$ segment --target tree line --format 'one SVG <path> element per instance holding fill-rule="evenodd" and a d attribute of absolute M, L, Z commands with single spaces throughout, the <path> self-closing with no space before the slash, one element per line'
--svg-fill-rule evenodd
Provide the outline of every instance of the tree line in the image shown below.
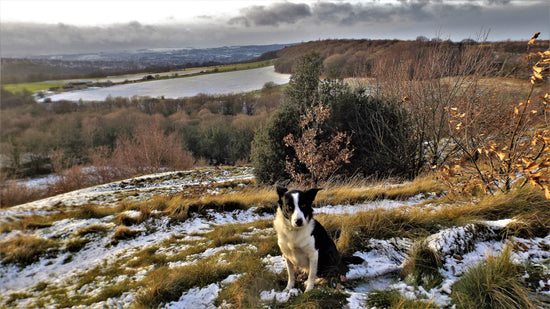
<path fill-rule="evenodd" d="M 248 161 L 251 142 L 256 128 L 267 119 L 268 115 L 278 104 L 281 90 L 266 85 L 265 89 L 255 94 L 203 95 L 188 98 L 174 99 L 141 97 L 125 98 L 108 98 L 104 101 L 92 102 L 79 102 L 63 101 L 48 103 L 37 103 L 29 92 L 13 93 L 2 89 L 1 113 L 0 118 L 2 124 L 1 141 L 3 159 L 2 172 L 14 176 L 32 176 L 45 173 L 56 172 L 79 165 L 95 164 L 124 166 L 139 173 L 164 168 L 188 168 L 196 164 L 231 164 Z M 145 158 L 157 157 L 149 163 Z M 128 156 L 142 152 L 140 156 Z M 188 162 L 183 164 L 182 157 Z M 150 154 L 142 153 L 151 150 Z"/>
<path fill-rule="evenodd" d="M 525 66 L 524 55 L 526 42 L 514 41 L 496 42 L 478 41 L 467 39 L 457 42 L 435 38 L 431 40 L 425 37 L 419 37 L 415 40 L 410 41 L 396 40 L 370 40 L 366 39 L 356 40 L 342 39 L 313 41 L 286 47 L 276 52 L 276 58 L 275 67 L 278 72 L 285 73 L 294 73 L 297 59 L 311 51 L 318 52 L 323 60 L 324 75 L 332 78 L 359 77 L 373 77 L 378 63 L 398 62 L 404 60 L 416 61 L 421 59 L 434 48 L 443 49 L 453 53 L 453 57 L 459 57 L 465 51 L 473 47 L 492 52 L 491 64 L 496 68 L 491 74 L 502 76 L 509 76 L 519 78 L 526 78 L 529 74 L 529 69 Z M 534 43 L 531 47 L 531 51 L 545 51 L 548 46 L 546 42 L 541 41 Z"/>

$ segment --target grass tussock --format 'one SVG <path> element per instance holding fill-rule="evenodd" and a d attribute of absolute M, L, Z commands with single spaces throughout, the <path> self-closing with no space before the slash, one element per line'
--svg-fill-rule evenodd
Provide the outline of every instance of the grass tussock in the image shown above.
<path fill-rule="evenodd" d="M 146 267 L 152 265 L 159 265 L 164 266 L 167 262 L 167 257 L 165 254 L 161 254 L 157 253 L 159 247 L 153 246 L 144 249 L 135 254 L 133 258 L 126 264 L 129 267 L 135 268 L 140 267 Z"/>
<path fill-rule="evenodd" d="M 263 305 L 260 295 L 261 291 L 268 291 L 273 289 L 277 290 L 281 290 L 286 282 L 286 278 L 285 274 L 276 274 L 267 270 L 261 261 L 261 254 L 257 254 L 248 256 L 243 264 L 246 264 L 246 270 L 238 279 L 233 282 L 223 286 L 215 305 L 219 306 L 225 303 L 231 305 L 231 308 L 261 308 Z"/>
<path fill-rule="evenodd" d="M 136 216 L 131 216 L 127 214 L 123 213 L 118 215 L 116 219 L 117 224 L 120 225 L 131 226 L 140 224 L 146 221 L 155 216 L 152 212 L 151 208 L 144 204 L 141 204 L 139 210 L 139 214 Z"/>
<path fill-rule="evenodd" d="M 103 235 L 107 233 L 109 229 L 109 227 L 105 225 L 95 224 L 90 225 L 79 230 L 75 233 L 75 235 L 81 237 L 81 236 L 85 236 L 90 234 L 94 234 Z"/>
<path fill-rule="evenodd" d="M 428 290 L 437 286 L 442 282 L 443 277 L 439 271 L 443 263 L 439 254 L 431 249 L 426 241 L 420 241 L 412 247 L 408 258 L 403 265 L 403 274 L 408 281 L 417 286 L 422 286 L 427 290 Z"/>
<path fill-rule="evenodd" d="M 76 211 L 73 215 L 74 218 L 79 219 L 85 219 L 102 218 L 107 216 L 116 214 L 122 210 L 120 206 L 116 207 L 101 207 L 97 205 L 93 204 L 86 204 Z"/>
<path fill-rule="evenodd" d="M 550 234 L 550 214 L 546 212 L 542 211 L 535 211 L 535 212 L 526 214 L 522 214 L 514 218 L 515 220 L 506 226 L 506 233 L 517 237 L 526 238 L 541 237 L 545 237 Z"/>
<path fill-rule="evenodd" d="M 505 250 L 498 256 L 490 256 L 483 262 L 473 267 L 466 273 L 453 285 L 451 297 L 453 302 L 458 309 L 465 308 L 477 308 L 481 309 L 498 308 L 508 309 L 517 308 L 536 308 L 528 294 L 526 289 L 521 282 L 521 267 L 511 262 L 510 258 L 511 254 L 511 246 L 507 246 Z"/>
<path fill-rule="evenodd" d="M 51 240 L 32 236 L 20 235 L 13 238 L 0 242 L 0 257 L 4 264 L 15 264 L 24 267 L 33 263 L 39 260 L 39 258 L 49 253 L 53 253 L 59 246 L 58 242 Z"/>
<path fill-rule="evenodd" d="M 105 301 L 111 298 L 116 298 L 121 296 L 124 292 L 128 291 L 136 285 L 127 280 L 122 281 L 122 282 L 107 286 L 102 288 L 100 292 L 94 297 L 85 301 L 83 304 L 86 305 L 91 305 L 103 301 Z"/>
<path fill-rule="evenodd" d="M 407 299 L 397 291 L 393 290 L 377 290 L 370 293 L 366 302 L 367 308 L 375 308 L 398 309 L 437 309 L 438 307 L 430 302 L 419 300 L 415 300 Z"/>
<path fill-rule="evenodd" d="M 181 297 L 182 293 L 194 287 L 203 287 L 209 284 L 223 280 L 233 273 L 234 269 L 230 263 L 222 263 L 213 258 L 208 258 L 199 261 L 191 265 L 171 268 L 169 267 L 161 267 L 156 269 L 149 273 L 140 286 L 145 287 L 144 291 L 137 297 L 137 305 L 147 308 L 155 308 L 164 303 L 177 300 Z"/>
<path fill-rule="evenodd" d="M 91 240 L 79 238 L 73 238 L 67 242 L 65 246 L 67 251 L 74 253 L 78 252 L 85 247 L 85 245 Z"/>
<path fill-rule="evenodd" d="M 112 237 L 113 243 L 118 243 L 118 241 L 123 240 L 127 240 L 135 238 L 140 235 L 143 232 L 139 230 L 134 230 L 129 228 L 125 226 L 119 226 L 115 232 Z"/>
<path fill-rule="evenodd" d="M 258 212 L 274 212 L 277 204 L 277 195 L 274 188 L 268 187 L 259 188 L 254 187 L 231 194 L 209 195 L 196 198 L 181 196 L 172 197 L 168 200 L 163 200 L 162 204 L 167 214 L 174 219 L 179 220 L 185 220 L 195 213 L 204 214 L 206 210 L 211 209 L 219 211 L 230 211 L 238 209 L 248 209 L 252 207 L 258 207 Z M 404 185 L 394 186 L 379 186 L 373 187 L 350 182 L 342 184 L 331 183 L 318 194 L 316 201 L 316 205 L 339 204 L 351 204 L 383 199 L 404 200 L 423 193 L 434 193 L 438 194 L 444 191 L 445 187 L 431 177 L 420 177 L 412 182 Z"/>
<path fill-rule="evenodd" d="M 227 224 L 229 225 L 218 226 L 214 228 L 214 230 L 205 234 L 206 238 L 211 240 L 214 247 L 218 247 L 229 244 L 239 244 L 245 242 L 241 235 L 243 233 L 252 230 L 249 226 L 242 224 Z"/>
<path fill-rule="evenodd" d="M 347 303 L 348 294 L 340 290 L 323 287 L 317 287 L 309 292 L 295 297 L 290 300 L 288 305 L 287 303 L 288 308 L 306 309 L 307 308 L 332 309 L 335 308 L 343 308 Z"/>

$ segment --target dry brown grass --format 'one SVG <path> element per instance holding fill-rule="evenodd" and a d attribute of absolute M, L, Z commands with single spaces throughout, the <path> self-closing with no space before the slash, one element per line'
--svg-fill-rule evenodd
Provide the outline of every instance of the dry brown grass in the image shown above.
<path fill-rule="evenodd" d="M 59 247 L 59 243 L 55 241 L 34 236 L 20 235 L 0 242 L 0 257 L 2 258 L 2 262 L 7 264 L 12 263 L 24 267 L 37 261 L 40 257 L 53 252 Z"/>
<path fill-rule="evenodd" d="M 497 308 L 509 309 L 516 308 L 537 308 L 534 303 L 532 298 L 527 292 L 520 280 L 521 275 L 520 266 L 511 262 L 510 258 L 511 254 L 511 247 L 509 246 L 498 256 L 490 256 L 483 262 L 473 267 L 466 273 L 453 285 L 451 297 L 456 308 L 478 308 L 482 309 Z"/>
<path fill-rule="evenodd" d="M 270 209 L 274 210 L 274 205 L 276 205 L 276 192 L 266 188 L 256 190 L 255 188 L 241 191 L 231 194 L 212 195 L 196 198 L 188 198 L 181 196 L 177 196 L 172 198 L 166 202 L 167 207 L 165 211 L 171 218 L 178 220 L 185 220 L 195 213 L 204 214 L 206 210 L 211 209 L 218 211 L 231 211 L 239 209 L 248 209 L 252 207 L 259 207 L 262 209 Z"/>
<path fill-rule="evenodd" d="M 69 218 L 74 216 L 76 214 L 73 212 L 67 212 L 63 213 L 59 212 L 60 213 L 52 213 L 44 215 L 34 215 L 26 216 L 19 218 L 13 219 L 13 221 L 8 222 L 0 224 L 0 232 L 5 233 L 16 230 L 26 231 L 49 227 L 55 222 L 61 220 Z"/>
<path fill-rule="evenodd" d="M 168 267 L 161 267 L 156 269 L 149 273 L 142 283 L 143 290 L 137 299 L 137 305 L 146 308 L 156 307 L 163 303 L 178 300 L 183 292 L 195 287 L 202 287 L 212 283 L 221 281 L 236 271 L 234 264 L 227 262 L 218 261 L 218 257 L 211 257 L 186 266 L 172 268 Z"/>
<path fill-rule="evenodd" d="M 126 240 L 135 238 L 140 234 L 143 232 L 139 230 L 134 230 L 129 228 L 125 226 L 119 226 L 115 232 L 112 237 L 113 241 L 113 243 L 118 243 L 118 241 L 122 240 Z"/>
<path fill-rule="evenodd" d="M 420 300 L 413 300 L 409 299 L 404 296 L 399 292 L 395 290 L 375 290 L 370 293 L 366 303 L 369 307 L 376 308 L 399 309 L 435 309 L 439 307 L 432 303 Z"/>
<path fill-rule="evenodd" d="M 411 248 L 409 257 L 405 262 L 403 266 L 403 274 L 413 285 L 421 285 L 427 290 L 437 286 L 442 282 L 443 278 L 439 270 L 442 266 L 443 262 L 438 253 L 431 249 L 426 241 L 419 241 Z"/>
<path fill-rule="evenodd" d="M 341 215 L 322 215 L 315 216 L 335 240 L 338 248 L 345 255 L 365 248 L 370 238 L 385 239 L 396 237 L 407 237 L 413 239 L 419 239 L 439 231 L 440 229 L 485 220 L 494 220 L 515 218 L 516 222 L 507 227 L 508 234 L 519 235 L 543 235 L 549 229 L 550 217 L 550 201 L 546 200 L 543 192 L 534 188 L 523 187 L 513 191 L 508 194 L 498 194 L 494 196 L 487 196 L 478 202 L 460 203 L 443 206 L 437 209 L 417 207 L 410 207 L 402 209 L 380 209 Z"/>
<path fill-rule="evenodd" d="M 97 224 L 93 224 L 91 225 L 86 227 L 79 230 L 74 234 L 77 236 L 83 236 L 91 234 L 105 234 L 109 229 L 109 227 L 102 225 Z"/>
<path fill-rule="evenodd" d="M 370 239 L 387 239 L 395 237 L 401 238 L 402 237 L 417 239 L 439 231 L 441 228 L 454 226 L 461 217 L 461 212 L 457 212 L 450 216 L 446 213 L 435 212 L 431 212 L 416 208 L 409 208 L 405 211 L 404 209 L 376 209 L 352 214 L 336 215 L 319 215 L 316 217 L 334 239 L 337 239 L 336 243 L 338 250 L 345 255 L 349 255 L 356 251 L 361 250 L 366 248 Z"/>
<path fill-rule="evenodd" d="M 352 180 L 344 183 L 340 182 L 330 183 L 323 190 L 319 191 L 316 201 L 317 204 L 329 204 L 333 205 L 342 204 L 352 204 L 383 199 L 400 200 L 405 200 L 422 193 L 433 193 L 440 194 L 446 190 L 445 186 L 436 180 L 431 176 L 418 177 L 410 183 L 391 185 L 383 182 L 373 183 L 369 183 L 362 180 Z"/>

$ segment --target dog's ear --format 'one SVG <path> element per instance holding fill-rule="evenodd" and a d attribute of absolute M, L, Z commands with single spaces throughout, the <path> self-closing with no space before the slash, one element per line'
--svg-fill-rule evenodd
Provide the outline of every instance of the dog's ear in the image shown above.
<path fill-rule="evenodd" d="M 322 190 L 322 188 L 312 188 L 314 189 L 310 189 L 304 192 L 303 193 L 303 197 L 305 202 L 309 205 L 311 205 L 313 202 L 315 198 L 318 191 Z"/>
<path fill-rule="evenodd" d="M 282 201 L 282 198 L 284 195 L 288 190 L 287 188 L 280 185 L 277 185 L 276 190 L 279 197 L 279 205 Z"/>

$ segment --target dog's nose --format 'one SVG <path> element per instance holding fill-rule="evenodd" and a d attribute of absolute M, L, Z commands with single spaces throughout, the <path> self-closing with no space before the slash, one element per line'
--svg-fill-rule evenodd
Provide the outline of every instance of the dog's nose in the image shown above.
<path fill-rule="evenodd" d="M 302 219 L 297 219 L 295 222 L 296 226 L 301 226 L 303 223 Z"/>

